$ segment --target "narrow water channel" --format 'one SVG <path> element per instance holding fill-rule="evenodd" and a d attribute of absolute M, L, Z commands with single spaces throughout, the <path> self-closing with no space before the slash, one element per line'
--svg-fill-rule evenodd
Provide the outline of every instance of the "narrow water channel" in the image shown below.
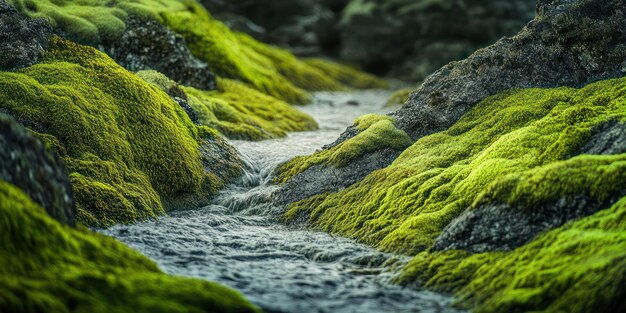
<path fill-rule="evenodd" d="M 253 302 L 268 312 L 350 312 L 367 313 L 396 312 L 456 312 L 449 306 L 452 299 L 443 295 L 398 286 L 388 283 L 394 272 L 391 265 L 405 262 L 406 258 L 382 253 L 348 239 L 335 237 L 325 233 L 287 228 L 276 221 L 269 202 L 276 187 L 271 184 L 271 174 L 276 165 L 295 156 L 308 154 L 333 141 L 356 117 L 368 113 L 387 113 L 384 104 L 389 94 L 382 91 L 364 91 L 356 93 L 316 93 L 314 104 L 301 108 L 320 123 L 320 131 L 293 133 L 287 138 L 260 142 L 233 142 L 248 163 L 249 169 L 238 182 L 228 187 L 218 196 L 213 205 L 204 208 L 173 213 L 157 220 L 129 226 L 121 225 L 103 231 L 153 259 L 166 273 L 202 278 L 218 282 L 239 290 Z"/>

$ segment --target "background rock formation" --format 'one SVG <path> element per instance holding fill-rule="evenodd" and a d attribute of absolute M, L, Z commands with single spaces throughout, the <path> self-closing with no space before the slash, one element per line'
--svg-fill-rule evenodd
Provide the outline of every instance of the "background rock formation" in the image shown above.
<path fill-rule="evenodd" d="M 0 70 L 9 70 L 29 66 L 34 64 L 41 58 L 48 46 L 48 37 L 52 34 L 52 30 L 48 24 L 42 20 L 35 20 L 27 17 L 18 12 L 15 8 L 4 1 L 0 1 Z"/>

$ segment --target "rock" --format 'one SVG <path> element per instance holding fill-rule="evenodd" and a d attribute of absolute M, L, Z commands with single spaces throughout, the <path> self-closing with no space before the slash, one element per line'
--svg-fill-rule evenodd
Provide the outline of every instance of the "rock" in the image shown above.
<path fill-rule="evenodd" d="M 0 179 L 12 184 L 24 191 L 34 201 L 43 207 L 49 215 L 61 222 L 70 225 L 75 225 L 75 217 L 76 213 L 72 189 L 66 168 L 56 155 L 52 152 L 38 139 L 8 116 L 0 114 Z"/>
<path fill-rule="evenodd" d="M 13 6 L 3 1 L 0 1 L 0 70 L 11 70 L 29 66 L 35 64 L 43 55 L 47 49 L 48 45 L 48 39 L 52 32 L 51 27 L 43 20 L 38 20 L 27 17 L 18 12 Z"/>
<path fill-rule="evenodd" d="M 342 59 L 358 64 L 365 69 L 381 75 L 388 75 L 414 81 L 421 81 L 438 68 L 453 60 L 463 59 L 477 49 L 492 43 L 503 36 L 514 34 L 535 16 L 535 0 L 475 0 L 469 1 L 447 0 L 426 1 L 400 0 L 391 2 L 384 0 L 352 0 L 342 14 L 339 29 L 341 40 L 340 54 Z"/>
<path fill-rule="evenodd" d="M 465 60 L 448 64 L 429 77 L 410 97 L 406 104 L 392 115 L 396 120 L 396 125 L 415 140 L 430 134 L 447 129 L 478 102 L 487 97 L 509 89 L 520 88 L 570 86 L 578 87 L 598 80 L 620 77 L 626 74 L 626 0 L 588 0 L 564 1 L 559 6 L 539 7 L 541 14 L 514 37 L 502 39 L 492 46 L 479 50 Z M 338 191 L 362 179 L 372 171 L 388 166 L 398 156 L 376 151 L 375 155 L 384 157 L 376 162 L 366 162 L 337 169 L 331 167 L 310 169 L 293 178 L 281 191 L 286 194 L 281 201 L 289 204 L 290 189 L 307 182 L 309 186 L 308 194 L 318 194 Z M 318 177 L 326 179 L 328 175 L 351 178 L 344 180 L 333 180 L 322 183 L 311 183 Z M 330 148 L 354 136 L 354 130 L 349 128 Z M 360 171 L 347 173 L 357 167 Z M 352 162 L 363 162 L 363 157 Z M 326 170 L 330 174 L 323 174 L 318 172 Z M 315 192 L 319 185 L 325 186 Z"/>
<path fill-rule="evenodd" d="M 164 74 L 182 85 L 194 87 L 205 90 L 212 90 L 216 89 L 215 77 L 206 64 L 193 56 L 187 46 L 184 39 L 179 35 L 171 31 L 166 27 L 155 21 L 132 17 L 127 22 L 127 27 L 121 39 L 101 48 L 121 65 L 131 71 L 155 70 Z"/>
<path fill-rule="evenodd" d="M 581 150 L 579 154 L 619 154 L 626 153 L 626 125 L 615 121 L 601 125 L 593 130 L 592 136 Z"/>

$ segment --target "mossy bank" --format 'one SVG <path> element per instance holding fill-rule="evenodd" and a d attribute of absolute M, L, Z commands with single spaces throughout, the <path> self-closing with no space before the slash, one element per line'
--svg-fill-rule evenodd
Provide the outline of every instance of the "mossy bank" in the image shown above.
<path fill-rule="evenodd" d="M 420 139 L 403 152 L 390 166 L 374 172 L 358 183 L 336 193 L 319 195 L 290 205 L 283 217 L 288 221 L 306 221 L 311 227 L 354 238 L 388 251 L 419 255 L 408 267 L 404 282 L 421 281 L 432 287 L 462 295 L 462 304 L 490 311 L 568 308 L 584 311 L 590 303 L 612 307 L 619 304 L 617 281 L 624 281 L 623 254 L 613 255 L 623 243 L 620 225 L 614 223 L 624 206 L 619 204 L 609 209 L 625 192 L 622 183 L 626 177 L 623 149 L 611 150 L 612 155 L 590 155 L 585 149 L 607 125 L 626 123 L 626 78 L 596 82 L 583 88 L 527 89 L 509 91 L 487 98 L 478 104 L 449 129 Z M 488 205 L 496 218 L 485 225 L 484 231 L 510 241 L 508 246 L 497 246 L 488 236 L 470 243 L 472 248 L 490 251 L 516 249 L 511 252 L 495 252 L 474 255 L 454 250 L 455 245 L 437 247 L 450 252 L 428 253 L 444 229 L 459 217 Z M 293 160 L 282 167 L 279 176 L 284 182 L 321 158 L 319 153 Z M 527 219 L 540 225 L 519 235 L 507 233 L 506 219 L 509 214 L 516 214 L 518 224 Z M 340 151 L 364 133 L 361 128 L 359 135 L 323 152 Z M 465 228 L 481 229 L 481 218 L 474 218 Z M 590 268 L 569 271 L 562 268 L 582 264 Z M 567 220 L 591 214 L 588 218 L 562 226 Z M 449 229 L 447 241 L 459 239 L 452 233 L 458 229 Z M 539 232 L 557 228 L 532 240 Z M 342 166 L 336 162 L 328 162 L 328 166 Z M 542 259 L 530 259 L 539 252 Z M 565 256 L 566 247 L 571 247 L 569 256 Z"/>

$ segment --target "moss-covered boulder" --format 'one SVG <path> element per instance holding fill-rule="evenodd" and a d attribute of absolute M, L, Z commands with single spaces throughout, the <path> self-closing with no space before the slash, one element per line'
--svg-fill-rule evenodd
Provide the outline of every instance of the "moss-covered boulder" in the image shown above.
<path fill-rule="evenodd" d="M 39 58 L 43 55 L 48 45 L 48 38 L 53 31 L 45 21 L 32 19 L 20 13 L 12 6 L 4 1 L 0 1 L 0 70 L 8 70 L 28 66 L 37 62 Z"/>
<path fill-rule="evenodd" d="M 127 223 L 164 213 L 163 202 L 168 203 L 193 195 L 208 200 L 228 179 L 232 179 L 231 173 L 209 173 L 204 170 L 200 147 L 212 133 L 198 130 L 178 104 L 162 91 L 131 73 L 97 50 L 57 38 L 52 39 L 50 50 L 40 64 L 14 72 L 0 72 L 0 107 L 17 117 L 35 122 L 44 127 L 45 139 L 53 146 L 68 166 L 77 201 L 79 220 L 85 224 L 104 226 L 119 222 Z"/>
<path fill-rule="evenodd" d="M 258 312 L 257 308 L 244 299 L 239 293 L 212 282 L 170 276 L 161 272 L 155 264 L 144 256 L 111 238 L 100 235 L 83 228 L 75 229 L 61 224 L 47 215 L 45 211 L 16 186 L 0 180 L 0 286 L 0 311 L 7 312 L 216 312 Z"/>
<path fill-rule="evenodd" d="M 18 187 L 47 212 L 52 217 L 62 223 L 74 226 L 76 213 L 72 189 L 66 168 L 55 154 L 48 149 L 41 141 L 8 116 L 0 114 L 0 165 L 0 179 Z"/>
<path fill-rule="evenodd" d="M 565 1 L 557 6 L 558 10 L 545 10 L 531 22 L 517 36 L 502 39 L 493 45 L 477 51 L 465 60 L 448 64 L 429 77 L 410 97 L 404 106 L 392 114 L 397 126 L 415 140 L 434 133 L 446 130 L 455 123 L 477 103 L 489 96 L 514 88 L 572 86 L 577 87 L 599 80 L 626 75 L 626 3 L 622 0 L 611 1 L 595 0 Z M 392 163 L 400 155 L 383 148 L 360 158 L 355 159 L 333 176 L 342 177 L 327 184 L 310 184 L 308 194 L 320 194 L 330 191 L 338 191 L 355 183 L 374 171 Z M 327 177 L 311 169 L 297 176 L 284 188 L 284 193 L 289 194 L 291 186 L 300 186 L 306 181 L 314 181 L 319 177 Z M 340 142 L 351 136 L 341 136 Z M 352 130 L 348 129 L 346 133 L 351 134 Z M 367 161 L 374 159 L 378 162 Z"/>

